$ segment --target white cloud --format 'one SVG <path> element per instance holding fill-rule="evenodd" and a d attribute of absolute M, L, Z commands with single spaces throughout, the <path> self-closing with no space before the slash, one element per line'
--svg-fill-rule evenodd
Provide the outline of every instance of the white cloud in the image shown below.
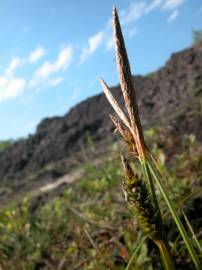
<path fill-rule="evenodd" d="M 57 61 L 55 62 L 55 66 L 54 70 L 57 71 L 61 71 L 59 70 L 65 71 L 68 67 L 72 59 L 73 55 L 73 51 L 72 47 L 68 46 L 70 47 L 67 47 L 61 50 L 58 57 Z"/>
<path fill-rule="evenodd" d="M 11 99 L 19 95 L 24 91 L 26 83 L 26 80 L 23 78 L 18 77 L 14 75 L 15 70 L 20 66 L 23 65 L 24 61 L 22 58 L 18 57 L 15 57 L 11 59 L 11 61 L 8 66 L 5 70 L 3 74 L 3 75 L 0 76 L 0 103 L 6 100 Z"/>
<path fill-rule="evenodd" d="M 38 89 L 36 90 L 43 89 L 49 87 L 54 87 L 60 84 L 64 79 L 60 76 L 61 77 L 52 78 L 53 75 L 58 73 L 60 72 L 64 72 L 69 66 L 72 60 L 73 56 L 73 50 L 71 46 L 69 46 L 60 50 L 60 51 L 56 60 L 52 62 L 47 61 L 42 64 L 42 66 L 37 69 L 34 74 L 30 81 L 28 83 L 28 88 L 33 88 Z"/>
<path fill-rule="evenodd" d="M 186 1 L 184 0 L 165 0 L 163 7 L 163 9 L 170 10 L 172 10 L 178 7 L 184 3 Z"/>
<path fill-rule="evenodd" d="M 11 99 L 21 94 L 23 91 L 26 83 L 24 79 L 23 78 L 13 77 L 1 76 L 0 79 L 0 102 L 7 100 L 7 99 Z"/>
<path fill-rule="evenodd" d="M 174 21 L 179 15 L 179 14 L 178 10 L 174 10 L 168 18 L 168 22 L 170 23 Z"/>
<path fill-rule="evenodd" d="M 65 48 L 60 51 L 57 59 L 53 62 L 52 63 L 47 61 L 43 63 L 43 64 L 35 73 L 35 77 L 38 78 L 46 79 L 47 78 L 52 74 L 61 71 L 65 71 L 68 67 L 72 59 L 73 55 L 73 50 L 71 46 Z"/>
<path fill-rule="evenodd" d="M 153 0 L 150 4 L 149 3 L 145 9 L 145 13 L 148 13 L 152 11 L 157 8 L 162 4 L 163 0 Z"/>
<path fill-rule="evenodd" d="M 54 70 L 55 65 L 54 63 L 52 64 L 49 62 L 44 62 L 46 63 L 42 63 L 44 64 L 38 69 L 37 70 L 35 73 L 36 77 L 40 77 L 45 78 L 49 76 Z"/>
<path fill-rule="evenodd" d="M 144 13 L 144 11 L 146 7 L 146 2 L 144 1 L 134 1 L 136 2 L 132 2 L 129 7 L 126 10 L 122 10 L 120 13 L 120 20 L 122 24 L 122 25 L 131 23 L 132 22 L 136 21 L 141 18 Z"/>
<path fill-rule="evenodd" d="M 49 86 L 53 87 L 57 86 L 63 82 L 64 80 L 64 78 L 63 77 L 60 77 L 52 79 L 49 81 Z"/>
<path fill-rule="evenodd" d="M 114 39 L 112 35 L 107 41 L 106 44 L 106 48 L 107 50 L 111 50 L 114 46 Z"/>
<path fill-rule="evenodd" d="M 105 32 L 101 31 L 92 36 L 88 39 L 88 43 L 87 47 L 84 48 L 81 54 L 80 59 L 80 63 L 83 63 L 89 56 L 95 52 L 97 48 L 101 45 L 104 39 L 105 34 L 103 33 Z"/>
<path fill-rule="evenodd" d="M 42 57 L 45 55 L 45 49 L 43 47 L 39 46 L 33 51 L 32 51 L 28 57 L 24 57 L 24 58 L 17 56 L 11 59 L 11 61 L 5 71 L 6 74 L 9 75 L 13 74 L 17 68 L 18 68 L 27 64 L 32 64 L 36 62 Z"/>
<path fill-rule="evenodd" d="M 39 46 L 27 57 L 22 58 L 20 57 L 14 57 L 11 61 L 8 66 L 4 71 L 2 75 L 0 75 L 0 102 L 13 98 L 23 93 L 25 89 L 36 89 L 37 92 L 41 89 L 49 87 L 55 87 L 63 82 L 64 78 L 60 76 L 53 77 L 53 75 L 59 72 L 64 72 L 68 67 L 72 59 L 73 55 L 73 50 L 71 46 L 61 49 L 56 60 L 52 62 L 47 61 L 32 74 L 30 79 L 27 79 L 16 76 L 15 72 L 18 67 L 21 66 L 34 63 L 38 61 L 45 53 L 45 49 Z"/>
<path fill-rule="evenodd" d="M 8 74 L 12 74 L 15 70 L 17 68 L 23 64 L 23 60 L 19 57 L 14 57 L 11 61 L 10 63 L 6 69 L 6 73 Z"/>
<path fill-rule="evenodd" d="M 33 63 L 37 62 L 38 60 L 44 56 L 46 52 L 44 48 L 42 46 L 38 46 L 35 50 L 31 52 L 28 58 L 28 62 Z"/>

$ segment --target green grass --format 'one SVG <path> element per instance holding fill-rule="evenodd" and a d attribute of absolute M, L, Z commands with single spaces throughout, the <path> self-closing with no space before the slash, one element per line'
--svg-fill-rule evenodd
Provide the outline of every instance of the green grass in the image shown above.
<path fill-rule="evenodd" d="M 44 204 L 37 204 L 36 199 L 23 198 L 20 202 L 9 207 L 0 214 L 0 261 L 3 269 L 89 269 L 125 269 L 136 246 L 143 236 L 131 220 L 131 215 L 126 209 L 121 187 L 122 172 L 120 166 L 119 151 L 114 147 L 109 158 L 103 157 L 99 165 L 96 166 L 87 161 L 85 165 L 85 176 L 74 184 L 65 187 L 62 193 Z M 175 141 L 176 139 L 166 132 L 151 130 L 145 133 L 152 146 L 152 150 L 158 158 L 158 163 L 167 179 L 166 187 L 171 199 L 177 207 L 186 207 L 182 208 L 187 215 L 196 234 L 200 223 L 200 216 L 190 219 L 189 214 L 189 209 L 195 197 L 200 197 L 199 186 L 202 179 L 201 173 L 202 169 L 202 156 L 199 152 L 200 147 L 193 136 L 186 137 L 180 141 L 180 147 L 176 148 Z M 193 269 L 184 244 L 179 238 L 179 234 L 171 219 L 164 201 L 159 193 L 160 203 L 165 223 L 169 226 L 168 236 L 174 255 L 178 263 L 177 269 Z M 157 251 L 151 242 L 144 241 L 135 253 L 135 260 L 131 264 L 131 269 L 159 269 L 160 259 Z M 165 152 L 168 146 L 174 156 L 172 164 L 169 158 L 169 153 Z M 163 144 L 163 148 L 159 147 L 160 138 Z M 34 212 L 33 205 L 38 205 Z M 161 137 L 165 132 L 165 138 Z M 167 171 L 165 164 L 169 167 Z M 185 205 L 189 205 L 188 210 Z M 186 263 L 182 268 L 182 263 Z"/>
<path fill-rule="evenodd" d="M 0 151 L 4 151 L 5 150 L 12 144 L 12 140 L 2 140 L 4 141 L 0 141 Z"/>

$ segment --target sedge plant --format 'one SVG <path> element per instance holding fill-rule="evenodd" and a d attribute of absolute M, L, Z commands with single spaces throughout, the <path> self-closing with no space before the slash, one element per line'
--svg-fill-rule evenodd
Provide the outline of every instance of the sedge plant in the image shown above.
<path fill-rule="evenodd" d="M 162 181 L 163 177 L 155 161 L 155 160 L 145 142 L 142 126 L 140 120 L 134 86 L 129 62 L 122 32 L 116 8 L 114 6 L 112 17 L 114 36 L 116 61 L 120 84 L 121 89 L 125 105 L 125 110 L 122 110 L 110 91 L 108 86 L 102 78 L 100 80 L 103 90 L 109 102 L 116 113 L 116 116 L 109 115 L 110 117 L 128 148 L 129 153 L 133 155 L 135 159 L 137 159 L 141 167 L 143 177 L 140 177 L 134 173 L 129 163 L 126 158 L 122 156 L 122 161 L 125 177 L 122 183 L 123 190 L 125 195 L 125 199 L 131 212 L 135 215 L 140 227 L 147 237 L 151 239 L 158 247 L 163 263 L 164 269 L 168 270 L 175 269 L 174 264 L 164 229 L 163 220 L 161 214 L 157 196 L 156 195 L 156 186 L 157 186 L 162 195 L 171 214 L 173 219 L 177 226 L 196 269 L 198 270 L 202 269 L 200 263 L 199 257 L 196 252 L 185 228 L 180 219 L 179 215 L 166 190 Z"/>

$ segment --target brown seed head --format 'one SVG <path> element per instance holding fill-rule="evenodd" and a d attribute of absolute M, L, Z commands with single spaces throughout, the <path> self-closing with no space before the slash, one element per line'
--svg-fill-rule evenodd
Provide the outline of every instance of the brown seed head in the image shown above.
<path fill-rule="evenodd" d="M 109 102 L 119 117 L 128 128 L 130 128 L 130 124 L 127 118 L 122 110 L 115 99 L 111 93 L 109 88 L 105 81 L 104 80 L 100 78 L 100 80 L 99 80 L 102 86 L 104 92 Z"/>
<path fill-rule="evenodd" d="M 131 182 L 131 181 L 135 181 L 136 177 L 131 167 L 126 158 L 122 155 L 121 154 L 121 159 L 125 175 L 126 175 L 127 179 Z"/>
<path fill-rule="evenodd" d="M 130 130 L 125 126 L 115 117 L 111 115 L 109 115 L 116 128 L 116 130 L 118 130 L 127 146 L 131 154 L 135 154 L 133 155 L 137 156 L 137 151 L 135 142 L 132 134 Z"/>
<path fill-rule="evenodd" d="M 119 77 L 121 89 L 123 94 L 126 109 L 128 113 L 130 121 L 132 133 L 134 138 L 140 159 L 144 159 L 145 153 L 145 144 L 141 125 L 139 116 L 137 103 L 136 98 L 131 71 L 129 62 L 122 32 L 117 12 L 114 6 L 112 17 L 114 33 L 115 47 L 116 60 Z"/>
<path fill-rule="evenodd" d="M 131 123 L 132 126 L 136 119 L 135 111 L 137 108 L 136 103 L 135 92 L 133 88 L 132 76 L 131 73 L 130 66 L 125 46 L 124 39 L 122 33 L 120 24 L 117 12 L 115 7 L 114 6 L 112 16 L 113 20 L 114 38 L 115 42 L 116 60 L 120 83 L 126 107 L 126 108 L 128 112 Z"/>

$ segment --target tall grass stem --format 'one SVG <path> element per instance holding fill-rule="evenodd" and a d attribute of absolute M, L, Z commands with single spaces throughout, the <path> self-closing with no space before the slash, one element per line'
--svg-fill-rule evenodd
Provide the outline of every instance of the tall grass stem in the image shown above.
<path fill-rule="evenodd" d="M 137 254 L 141 247 L 143 243 L 146 239 L 148 237 L 144 236 L 143 236 L 137 244 L 130 259 L 126 268 L 124 269 L 126 270 L 130 270 L 130 269 L 132 270 L 132 269 L 135 270 L 134 268 L 131 269 L 131 267 L 133 262 L 137 255 Z"/>
<path fill-rule="evenodd" d="M 148 166 L 153 177 L 164 199 L 168 207 L 175 222 L 184 241 L 188 251 L 194 263 L 197 270 L 201 270 L 202 268 L 198 257 L 190 239 L 181 221 L 173 204 L 169 198 L 169 197 L 162 182 L 153 165 L 151 161 L 147 161 Z"/>
<path fill-rule="evenodd" d="M 175 268 L 170 252 L 167 245 L 166 245 L 164 241 L 155 241 L 155 242 L 159 249 L 163 264 L 164 268 L 164 270 L 174 270 Z"/>

